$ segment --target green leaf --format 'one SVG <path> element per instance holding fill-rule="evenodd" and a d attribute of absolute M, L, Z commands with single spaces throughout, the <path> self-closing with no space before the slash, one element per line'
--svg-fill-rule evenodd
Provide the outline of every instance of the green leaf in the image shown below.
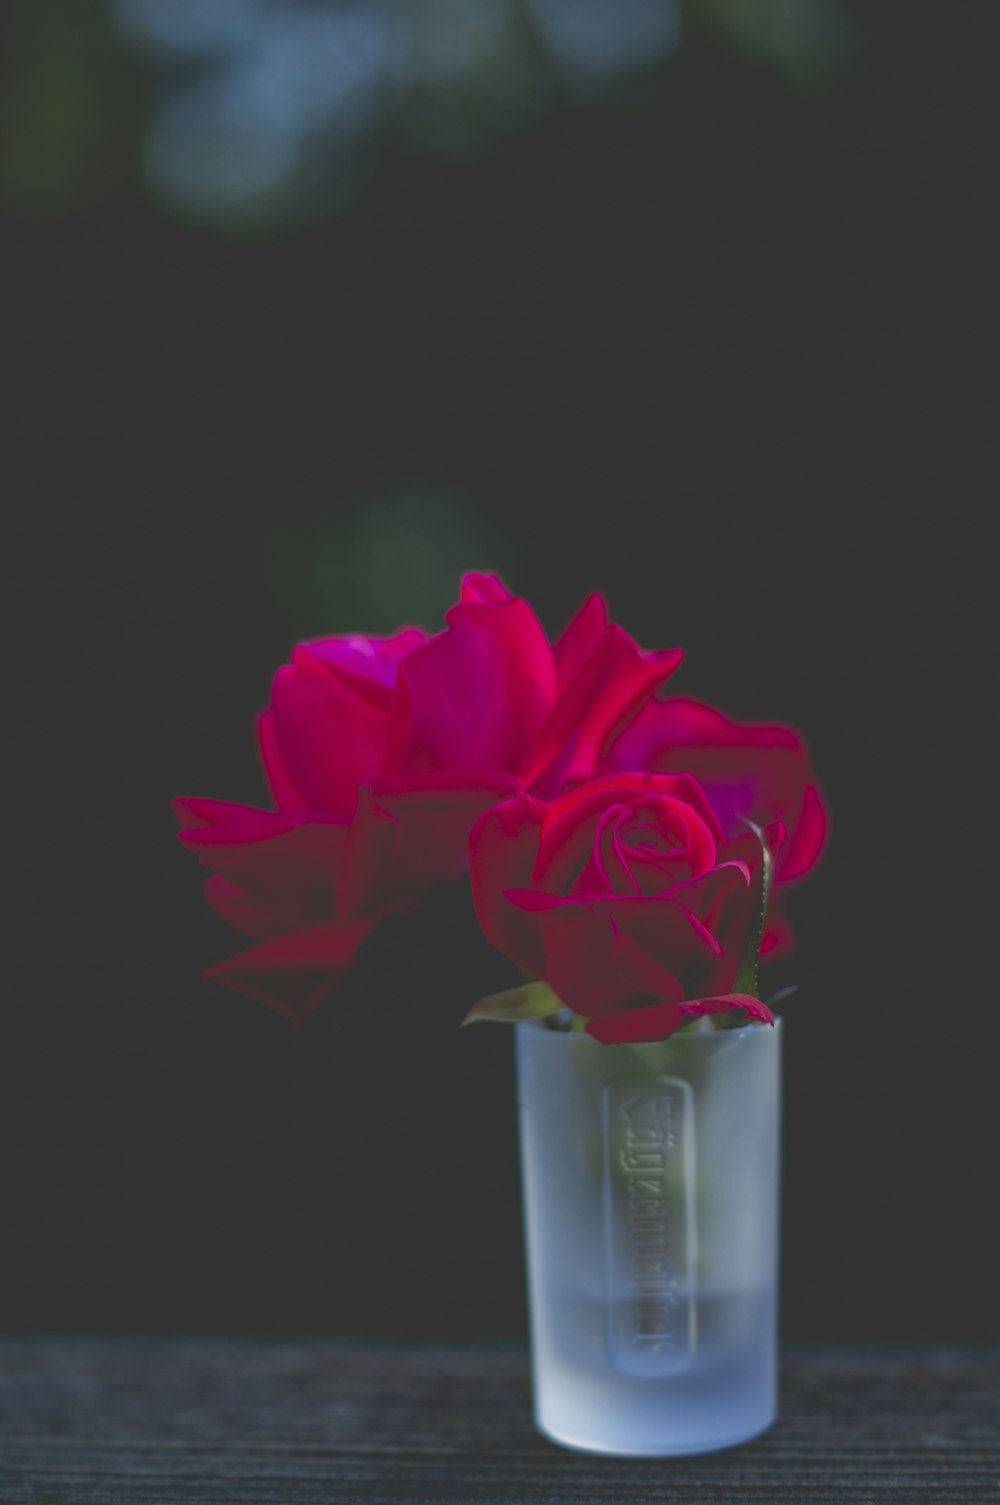
<path fill-rule="evenodd" d="M 740 992 L 759 998 L 758 968 L 760 949 L 765 927 L 773 873 L 773 857 L 765 839 L 763 830 L 751 821 L 744 821 L 756 835 L 761 843 L 763 858 L 763 876 L 761 901 L 755 924 L 748 940 L 736 979 L 730 991 L 735 993 Z"/>
<path fill-rule="evenodd" d="M 472 1007 L 462 1021 L 462 1027 L 480 1021 L 513 1023 L 545 1017 L 564 1009 L 562 1003 L 546 982 L 530 982 L 521 986 L 483 998 Z"/>

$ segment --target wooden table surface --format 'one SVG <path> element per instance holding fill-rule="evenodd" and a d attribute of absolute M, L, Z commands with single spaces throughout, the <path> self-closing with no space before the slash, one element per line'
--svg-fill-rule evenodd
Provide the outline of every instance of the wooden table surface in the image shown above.
<path fill-rule="evenodd" d="M 0 1337 L 0 1501 L 5 1505 L 325 1505 L 356 1502 L 570 1505 L 653 1501 L 737 1505 L 778 1501 L 863 1505 L 981 1505 L 1000 1500 L 1000 1348 L 805 1346 L 784 1353 L 781 1421 L 764 1438 L 731 1452 L 678 1461 L 605 1459 L 561 1451 L 532 1430 L 527 1354 L 517 1346 L 396 1344 L 324 1339 L 7 1334 Z"/>

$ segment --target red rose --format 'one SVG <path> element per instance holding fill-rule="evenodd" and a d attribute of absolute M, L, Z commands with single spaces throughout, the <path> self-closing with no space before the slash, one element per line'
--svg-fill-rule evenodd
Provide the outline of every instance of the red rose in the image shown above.
<path fill-rule="evenodd" d="M 489 939 L 530 974 L 545 979 L 563 1004 L 587 1020 L 587 1031 L 604 1043 L 664 1039 L 695 1015 L 744 1008 L 757 1019 L 771 1019 L 769 1011 L 753 997 L 732 992 L 761 910 L 764 857 L 759 839 L 751 832 L 729 840 L 698 781 L 689 775 L 622 774 L 588 782 L 548 803 L 523 794 L 482 816 L 470 838 L 470 868 L 477 914 Z"/>
<path fill-rule="evenodd" d="M 602 598 L 592 596 L 553 646 L 531 609 L 492 576 L 469 575 L 441 633 L 431 637 L 413 627 L 385 640 L 357 635 L 302 644 L 274 680 L 270 703 L 259 722 L 260 748 L 278 812 L 202 800 L 177 801 L 183 840 L 216 875 L 207 883 L 207 898 L 225 919 L 259 943 L 206 974 L 299 1019 L 330 992 L 364 938 L 382 917 L 465 870 L 468 830 L 483 812 L 523 787 L 553 793 L 569 778 L 590 774 L 634 712 L 667 678 L 683 657 L 678 649 L 646 654 L 608 617 Z"/>
<path fill-rule="evenodd" d="M 698 777 L 727 833 L 732 837 L 744 830 L 746 817 L 763 828 L 779 820 L 788 834 L 775 863 L 773 892 L 761 955 L 775 957 L 791 954 L 794 936 L 781 907 L 781 888 L 802 878 L 817 864 L 825 846 L 829 821 L 821 789 L 812 771 L 809 751 L 801 734 L 788 725 L 735 722 L 710 705 L 689 698 L 671 697 L 647 703 L 609 750 L 602 772 L 637 770 L 661 773 L 690 772 Z"/>
<path fill-rule="evenodd" d="M 281 810 L 325 810 L 349 818 L 354 812 L 359 783 L 373 778 L 484 770 L 514 776 L 527 788 L 556 793 L 568 779 L 590 777 L 627 721 L 682 661 L 680 649 L 645 654 L 619 626 L 608 622 L 606 604 L 593 594 L 553 646 L 528 603 L 510 594 L 496 576 L 469 575 L 463 579 L 460 601 L 447 612 L 447 628 L 431 638 L 414 628 L 384 640 L 360 637 L 326 639 L 301 645 L 273 682 L 271 704 L 260 719 L 261 751 L 275 798 Z"/>

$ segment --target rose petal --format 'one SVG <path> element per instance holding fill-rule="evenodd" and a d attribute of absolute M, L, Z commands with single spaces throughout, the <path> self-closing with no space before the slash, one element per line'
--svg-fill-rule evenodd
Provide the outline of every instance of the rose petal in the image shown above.
<path fill-rule="evenodd" d="M 333 991 L 342 975 L 351 967 L 358 949 L 377 921 L 371 918 L 364 920 L 333 920 L 307 930 L 266 940 L 205 971 L 203 976 L 255 999 L 297 1024 Z"/>
<path fill-rule="evenodd" d="M 522 764 L 521 775 L 527 785 L 553 793 L 569 779 L 578 780 L 593 777 L 605 747 L 637 711 L 644 700 L 666 681 L 683 659 L 682 649 L 645 654 L 615 623 L 604 627 L 599 636 L 594 636 L 597 609 L 591 606 L 587 617 L 575 631 L 564 648 L 559 697 Z M 575 675 L 569 672 L 574 659 L 577 665 Z M 584 650 L 589 639 L 593 643 L 588 654 Z"/>
<path fill-rule="evenodd" d="M 286 829 L 261 827 L 260 821 L 251 820 L 181 832 L 181 840 L 225 881 L 209 880 L 205 895 L 220 914 L 242 932 L 258 936 L 273 935 L 310 926 L 337 914 L 337 882 L 345 829 L 331 822 L 288 822 L 290 817 L 273 815 L 272 822 L 286 822 Z M 253 811 L 249 815 L 258 817 L 269 813 Z"/>
<path fill-rule="evenodd" d="M 450 768 L 515 773 L 554 696 L 555 675 L 550 646 L 538 621 L 528 604 L 515 598 L 500 606 L 470 601 L 449 609 L 449 627 L 407 657 L 401 665 L 391 733 L 392 756 L 400 773 L 415 773 Z"/>
<path fill-rule="evenodd" d="M 672 989 L 667 994 L 677 1000 L 710 992 L 721 992 L 730 986 L 737 973 L 742 954 L 743 937 L 739 936 L 731 954 L 722 946 L 717 938 L 689 907 L 671 898 L 656 899 L 618 897 L 593 902 L 594 911 L 607 914 L 621 931 L 653 963 L 665 969 L 679 981 L 675 996 Z M 660 987 L 648 987 L 654 998 L 664 996 Z"/>
<path fill-rule="evenodd" d="M 279 810 L 286 812 L 305 811 L 308 807 L 307 802 L 300 796 L 280 756 L 276 742 L 273 711 L 267 709 L 259 716 L 257 724 L 258 745 L 264 772 Z"/>
<path fill-rule="evenodd" d="M 576 1013 L 590 1018 L 622 1004 L 635 995 L 635 988 L 623 971 L 615 944 L 615 931 L 609 917 L 598 916 L 585 904 L 575 901 L 556 901 L 550 896 L 551 906 L 536 912 L 544 948 L 544 977 L 563 1002 Z"/>
<path fill-rule="evenodd" d="M 278 758 L 300 801 L 309 808 L 329 811 L 346 818 L 353 814 L 360 782 L 384 772 L 383 756 L 388 726 L 388 712 L 374 704 L 335 669 L 301 646 L 295 651 L 291 666 L 280 670 L 273 681 L 270 728 Z"/>
<path fill-rule="evenodd" d="M 722 995 L 730 990 L 737 977 L 744 951 L 758 921 L 762 899 L 763 863 L 760 843 L 751 835 L 728 844 L 725 853 L 727 859 L 711 872 L 680 886 L 670 892 L 670 898 L 686 905 L 720 943 L 724 952 L 708 983 L 701 984 Z"/>
<path fill-rule="evenodd" d="M 719 754 L 717 768 L 733 768 L 733 760 L 721 755 L 728 750 L 745 759 L 749 750 L 764 752 L 783 749 L 801 754 L 804 746 L 801 736 L 793 727 L 779 723 L 741 722 L 731 719 L 715 706 L 693 698 L 673 695 L 662 700 L 649 702 L 609 751 L 609 760 L 615 768 L 658 766 L 663 759 L 668 760 L 662 771 L 674 771 L 679 748 Z M 760 768 L 766 768 L 766 762 L 761 759 Z"/>
<path fill-rule="evenodd" d="M 171 807 L 177 820 L 186 828 L 215 827 L 236 827 L 246 822 L 255 822 L 259 817 L 262 832 L 277 829 L 287 829 L 297 822 L 298 816 L 291 819 L 286 815 L 235 802 L 197 797 L 177 797 L 171 801 Z"/>
<path fill-rule="evenodd" d="M 563 695 L 582 670 L 605 635 L 608 624 L 608 610 L 604 599 L 599 593 L 592 593 L 569 623 L 553 647 L 559 695 Z"/>
<path fill-rule="evenodd" d="M 431 886 L 457 879 L 467 869 L 469 833 L 482 814 L 517 793 L 517 781 L 505 775 L 483 778 L 462 772 L 447 771 L 375 781 L 361 788 L 357 812 L 345 843 L 340 888 L 341 909 L 347 913 L 362 913 L 399 895 L 422 892 Z"/>
<path fill-rule="evenodd" d="M 204 891 L 209 904 L 226 922 L 243 935 L 257 939 L 288 933 L 314 921 L 318 917 L 305 911 L 297 904 L 295 895 L 279 895 L 277 900 L 262 901 L 222 874 L 216 873 L 206 881 Z M 328 911 L 322 918 L 330 918 Z"/>
<path fill-rule="evenodd" d="M 613 624 L 608 629 L 610 645 L 602 686 L 581 726 L 576 742 L 570 777 L 574 779 L 590 778 L 598 772 L 610 746 L 648 698 L 676 671 L 684 657 L 683 650 L 674 648 L 645 654 L 620 626 Z"/>
<path fill-rule="evenodd" d="M 690 908 L 672 896 L 654 898 L 621 896 L 593 900 L 594 906 L 609 914 L 619 926 L 650 954 L 672 964 L 678 975 L 685 975 L 685 959 L 688 967 L 709 968 L 724 954 L 722 945 Z"/>
<path fill-rule="evenodd" d="M 686 990 L 671 956 L 668 962 L 639 943 L 626 929 L 615 922 L 613 926 L 615 950 L 621 967 L 628 975 L 633 985 L 633 996 L 646 995 L 660 1002 L 680 1002 Z"/>
<path fill-rule="evenodd" d="M 582 909 L 587 907 L 586 901 L 573 897 L 556 895 L 535 889 L 514 887 L 503 891 L 504 897 L 522 912 L 534 914 L 573 907 Z"/>
<path fill-rule="evenodd" d="M 537 856 L 539 840 L 547 805 L 531 796 L 523 794 L 499 805 L 481 818 L 473 828 L 469 840 L 468 855 L 473 897 L 478 918 L 485 934 L 493 945 L 534 976 L 543 976 L 545 962 L 543 941 L 536 922 L 508 900 L 506 890 L 529 888 Z"/>
<path fill-rule="evenodd" d="M 427 640 L 428 635 L 423 629 L 408 627 L 389 637 L 353 635 L 313 640 L 304 645 L 314 656 L 330 666 L 349 687 L 380 709 L 388 711 L 400 661 Z"/>
<path fill-rule="evenodd" d="M 227 846 L 266 839 L 298 828 L 309 818 L 301 813 L 276 812 L 236 803 L 196 798 L 179 798 L 172 802 L 175 815 L 182 821 L 190 820 L 192 824 L 178 834 L 181 841 L 191 849 L 199 852 L 214 846 Z"/>
<path fill-rule="evenodd" d="M 795 941 L 795 931 L 782 905 L 782 897 L 772 889 L 760 954 L 761 960 L 779 960 L 788 958 L 794 953 Z"/>
<path fill-rule="evenodd" d="M 818 784 L 812 783 L 805 788 L 799 821 L 788 839 L 776 865 L 775 882 L 795 882 L 806 876 L 817 864 L 827 843 L 829 828 L 829 814 Z"/>
<path fill-rule="evenodd" d="M 589 654 L 582 661 L 575 675 L 567 679 L 533 740 L 524 752 L 519 772 L 526 786 L 547 794 L 556 794 L 567 780 L 583 722 L 605 684 L 611 649 L 610 628 L 604 628 Z"/>
<path fill-rule="evenodd" d="M 744 1009 L 755 1019 L 773 1024 L 773 1016 L 768 1008 L 750 995 L 731 994 L 686 1002 L 682 1005 L 663 1003 L 623 1009 L 591 1019 L 586 1026 L 587 1032 L 604 1044 L 649 1043 L 666 1039 L 692 1016 L 726 1012 L 736 1009 Z"/>
<path fill-rule="evenodd" d="M 544 976 L 562 1001 L 575 1012 L 588 1017 L 613 1009 L 651 992 L 660 997 L 674 993 L 677 998 L 683 997 L 683 986 L 658 960 L 641 951 L 613 922 L 611 916 L 580 902 L 559 900 L 552 896 L 534 896 L 548 901 L 548 907 L 537 909 L 536 915 L 544 946 L 545 960 Z M 512 903 L 519 900 L 511 893 Z"/>
<path fill-rule="evenodd" d="M 726 993 L 736 979 L 745 947 L 760 910 L 762 867 L 758 843 L 756 867 L 741 859 L 730 861 L 655 898 L 633 898 L 626 896 L 591 900 L 594 909 L 608 912 L 615 922 L 641 945 L 678 975 L 688 996 L 708 991 Z"/>
<path fill-rule="evenodd" d="M 577 895 L 588 894 L 639 893 L 639 889 L 629 867 L 622 839 L 622 826 L 631 816 L 630 806 L 612 804 L 599 818 L 593 840 L 590 860 L 587 867 L 573 885 L 572 892 Z"/>
<path fill-rule="evenodd" d="M 482 573 L 467 573 L 462 580 L 460 590 L 460 603 L 471 602 L 489 605 L 500 606 L 510 603 L 515 598 L 496 574 Z"/>
<path fill-rule="evenodd" d="M 736 993 L 686 1001 L 683 1006 L 684 1012 L 690 1015 L 699 1016 L 724 1013 L 740 1009 L 745 1011 L 756 1021 L 774 1025 L 774 1015 L 768 1006 L 752 995 Z"/>
<path fill-rule="evenodd" d="M 662 1002 L 638 1007 L 627 1008 L 593 1017 L 587 1023 L 586 1032 L 601 1043 L 609 1045 L 660 1041 L 669 1038 L 685 1020 L 684 1012 L 676 1003 Z"/>

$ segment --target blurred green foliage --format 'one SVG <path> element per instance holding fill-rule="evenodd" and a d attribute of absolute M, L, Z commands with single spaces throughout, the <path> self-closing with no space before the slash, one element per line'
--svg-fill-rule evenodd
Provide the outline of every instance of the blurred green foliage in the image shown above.
<path fill-rule="evenodd" d="M 695 9 L 737 53 L 751 61 L 769 65 L 804 89 L 823 90 L 836 86 L 861 53 L 863 38 L 861 29 L 848 10 L 837 0 L 730 0 L 692 0 Z"/>
<path fill-rule="evenodd" d="M 54 213 L 99 201 L 134 180 L 140 151 L 145 83 L 141 66 L 120 44 L 103 0 L 6 0 L 0 27 L 0 190 L 6 204 L 25 211 Z"/>
<path fill-rule="evenodd" d="M 324 521 L 273 527 L 267 535 L 262 573 L 284 612 L 294 639 L 360 631 L 388 635 L 405 623 L 436 631 L 444 625 L 444 612 L 455 599 L 461 574 L 468 569 L 494 570 L 516 584 L 517 560 L 512 540 L 500 522 L 477 508 L 472 498 L 443 488 L 411 487 L 370 496 L 348 508 L 336 507 Z"/>

